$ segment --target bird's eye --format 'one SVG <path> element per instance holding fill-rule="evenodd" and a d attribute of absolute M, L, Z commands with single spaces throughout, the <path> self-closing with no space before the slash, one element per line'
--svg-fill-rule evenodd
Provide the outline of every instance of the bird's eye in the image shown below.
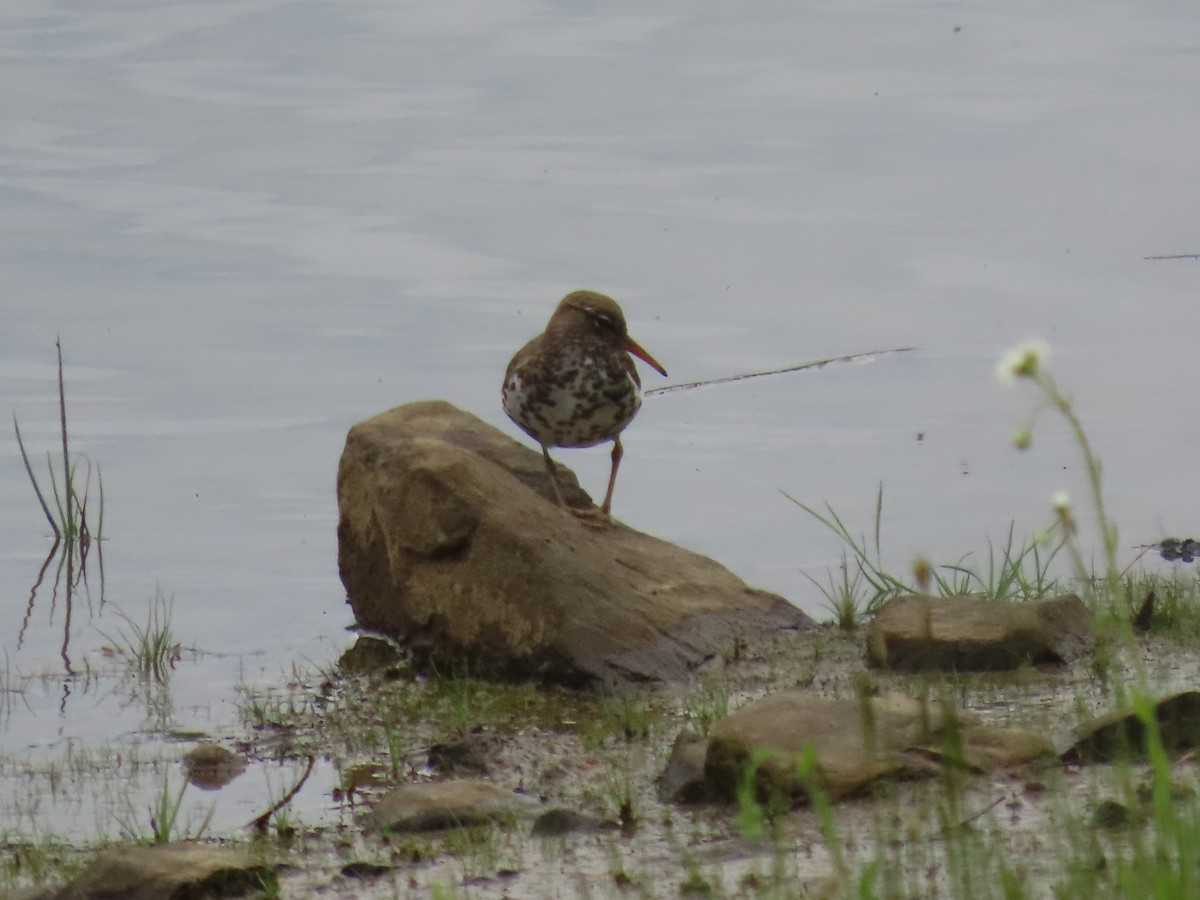
<path fill-rule="evenodd" d="M 594 317 L 599 327 L 603 330 L 611 331 L 615 329 L 614 321 L 611 317 L 603 313 L 594 313 Z"/>

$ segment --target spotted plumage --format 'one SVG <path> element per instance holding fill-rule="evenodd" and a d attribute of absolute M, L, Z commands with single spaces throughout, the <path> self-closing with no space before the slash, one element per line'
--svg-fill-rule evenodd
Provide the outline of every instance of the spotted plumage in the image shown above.
<path fill-rule="evenodd" d="M 576 291 L 562 299 L 544 332 L 530 341 L 511 359 L 502 388 L 502 402 L 507 415 L 540 445 L 560 504 L 566 507 L 557 483 L 555 468 L 548 451 L 550 447 L 588 447 L 611 440 L 613 445 L 610 479 L 600 515 L 608 518 L 616 475 L 623 451 L 619 435 L 641 408 L 641 385 L 631 352 L 665 376 L 665 370 L 628 335 L 624 315 L 614 299 L 592 291 Z"/>

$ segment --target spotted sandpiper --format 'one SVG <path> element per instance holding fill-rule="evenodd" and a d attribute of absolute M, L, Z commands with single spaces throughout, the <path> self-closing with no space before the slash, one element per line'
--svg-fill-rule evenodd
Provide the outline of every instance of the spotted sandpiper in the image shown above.
<path fill-rule="evenodd" d="M 623 453 L 620 435 L 642 405 L 641 382 L 631 353 L 666 377 L 664 368 L 628 335 L 625 318 L 618 304 L 608 296 L 588 290 L 573 291 L 561 300 L 544 331 L 521 348 L 509 363 L 501 393 L 504 410 L 517 425 L 540 444 L 558 503 L 566 508 L 549 447 L 584 448 L 612 440 L 611 471 L 604 500 L 599 510 L 570 510 L 577 515 L 608 522 L 616 476 Z"/>

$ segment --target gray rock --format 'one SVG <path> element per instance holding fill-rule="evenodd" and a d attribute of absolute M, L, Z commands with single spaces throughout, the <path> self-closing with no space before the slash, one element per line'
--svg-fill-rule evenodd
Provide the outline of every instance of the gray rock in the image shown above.
<path fill-rule="evenodd" d="M 1010 670 L 1028 664 L 1069 662 L 1093 650 L 1095 639 L 1091 614 L 1076 595 L 1070 594 L 1050 599 L 1017 603 L 969 597 L 900 596 L 886 603 L 871 623 L 867 633 L 867 660 L 870 665 L 904 671 L 983 671 Z"/>
<path fill-rule="evenodd" d="M 488 775 L 504 740 L 494 735 L 471 733 L 453 741 L 436 743 L 430 746 L 427 759 L 428 765 L 444 774 L 459 774 Z"/>
<path fill-rule="evenodd" d="M 759 797 L 799 799 L 807 795 L 812 787 L 818 787 L 834 799 L 856 793 L 876 779 L 886 776 L 915 778 L 932 776 L 940 770 L 934 762 L 902 751 L 922 735 L 918 712 L 902 706 L 894 713 L 879 699 L 832 701 L 799 690 L 777 693 L 745 706 L 715 725 L 710 735 L 705 761 L 705 778 L 710 795 L 731 801 L 749 765 L 754 764 L 754 781 Z M 814 766 L 807 779 L 798 772 L 802 756 L 812 748 Z"/>
<path fill-rule="evenodd" d="M 341 672 L 351 675 L 369 674 L 370 675 L 381 674 L 386 677 L 389 673 L 398 674 L 404 659 L 401 649 L 391 640 L 369 635 L 360 635 L 352 646 L 343 652 L 338 660 L 338 667 Z"/>
<path fill-rule="evenodd" d="M 859 793 L 878 778 L 927 778 L 939 773 L 944 764 L 984 772 L 1053 755 L 1053 747 L 1044 736 L 1022 731 L 983 726 L 973 716 L 954 713 L 948 718 L 943 712 L 900 694 L 850 700 L 828 700 L 799 690 L 778 693 L 749 704 L 718 723 L 710 734 L 705 760 L 705 780 L 711 796 L 731 800 L 752 763 L 757 796 L 769 799 L 800 800 L 816 788 L 835 799 Z"/>
<path fill-rule="evenodd" d="M 533 677 L 578 687 L 685 678 L 699 664 L 742 641 L 768 638 L 781 630 L 812 627 L 811 619 L 777 595 L 752 589 L 714 561 L 621 525 L 601 530 L 586 527 L 556 505 L 540 454 L 474 417 L 438 400 L 404 405 L 356 425 L 349 431 L 338 474 L 340 573 L 358 623 L 435 659 L 469 660 L 473 667 L 507 677 Z"/>
<path fill-rule="evenodd" d="M 687 803 L 703 801 L 707 796 L 705 781 L 705 763 L 707 751 L 707 739 L 686 728 L 679 733 L 674 741 L 671 754 L 663 771 L 656 780 L 657 795 L 661 802 L 674 802 Z"/>
<path fill-rule="evenodd" d="M 119 847 L 101 852 L 63 889 L 45 896 L 60 900 L 165 900 L 175 898 L 240 896 L 252 890 L 262 890 L 264 880 L 274 876 L 269 867 L 243 853 L 223 847 L 193 842 L 178 842 L 164 845 Z"/>
<path fill-rule="evenodd" d="M 539 805 L 533 798 L 502 789 L 487 782 L 475 780 L 451 780 L 442 782 L 404 784 L 393 789 L 375 802 L 365 821 L 365 827 L 372 831 L 420 831 L 458 827 L 535 814 Z"/>

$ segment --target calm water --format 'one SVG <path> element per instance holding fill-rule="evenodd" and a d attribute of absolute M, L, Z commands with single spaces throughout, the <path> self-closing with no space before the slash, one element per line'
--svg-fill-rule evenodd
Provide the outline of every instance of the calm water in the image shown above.
<path fill-rule="evenodd" d="M 1004 349 L 1029 336 L 1044 337 L 1104 460 L 1109 500 L 1126 546 L 1196 530 L 1193 456 L 1200 428 L 1189 402 L 1198 374 L 1194 320 L 1200 261 L 1145 261 L 1146 255 L 1200 252 L 1195 148 L 1200 141 L 1200 9 L 1193 3 L 922 3 L 761 4 L 736 10 L 716 2 L 576 4 L 521 2 L 463 4 L 352 2 L 127 3 L 105 9 L 21 0 L 0 10 L 0 229 L 0 406 L 16 411 L 31 450 L 56 449 L 54 336 L 63 338 L 72 440 L 104 469 L 105 604 L 93 574 L 90 605 L 77 599 L 71 622 L 43 586 L 19 646 L 17 636 L 49 538 L 12 439 L 0 439 L 0 628 L 10 684 L 26 686 L 0 724 L 0 755 L 37 761 L 76 747 L 149 742 L 151 717 L 135 686 L 109 676 L 67 677 L 60 650 L 66 630 L 75 670 L 112 671 L 101 650 L 158 592 L 173 600 L 174 633 L 191 649 L 173 676 L 170 726 L 236 733 L 235 684 L 282 684 L 294 665 L 327 664 L 348 644 L 350 619 L 336 571 L 334 475 L 347 427 L 405 401 L 440 396 L 515 434 L 498 406 L 498 382 L 511 352 L 541 328 L 559 296 L 575 286 L 604 290 L 623 302 L 634 336 L 682 382 L 889 346 L 920 350 L 874 363 L 649 399 L 629 435 L 614 507 L 627 523 L 719 558 L 743 576 L 820 615 L 822 596 L 809 581 L 837 559 L 838 543 L 778 493 L 831 504 L 856 527 L 869 529 L 877 484 L 885 484 L 884 554 L 899 569 L 917 551 L 944 562 L 1049 521 L 1048 495 L 1061 488 L 1084 500 L 1078 457 L 1059 423 L 1044 415 L 1028 455 L 1011 451 L 1007 435 L 1034 410 L 1034 396 L 996 385 L 992 368 Z M 605 448 L 560 454 L 595 494 L 602 490 L 609 460 Z"/>

